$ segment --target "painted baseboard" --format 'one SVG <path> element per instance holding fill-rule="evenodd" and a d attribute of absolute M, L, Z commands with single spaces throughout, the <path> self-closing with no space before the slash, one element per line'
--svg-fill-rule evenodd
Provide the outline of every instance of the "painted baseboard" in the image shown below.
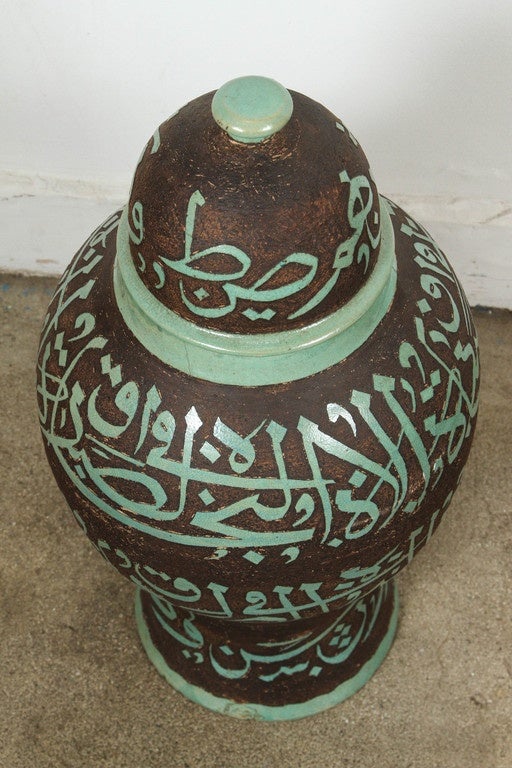
<path fill-rule="evenodd" d="M 27 273 L 37 275 L 60 275 L 77 249 L 102 220 L 124 203 L 128 195 L 129 183 L 110 184 L 72 179 L 33 176 L 0 171 L 0 225 L 2 236 L 0 247 L 0 271 Z M 441 197 L 406 196 L 389 192 L 388 196 L 421 222 L 435 238 L 455 268 L 472 306 L 479 305 L 512 309 L 512 204 L 501 201 Z"/>

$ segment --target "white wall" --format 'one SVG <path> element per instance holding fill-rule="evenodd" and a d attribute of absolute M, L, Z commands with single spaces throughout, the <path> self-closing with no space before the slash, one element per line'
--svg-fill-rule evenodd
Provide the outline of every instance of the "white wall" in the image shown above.
<path fill-rule="evenodd" d="M 461 275 L 472 302 L 512 307 L 510 248 L 512 225 L 512 0 L 259 0 L 255 2 L 166 0 L 0 0 L 0 210 L 3 244 L 0 248 L 0 268 L 59 272 L 98 221 L 126 197 L 131 175 L 143 144 L 160 122 L 184 103 L 240 74 L 265 74 L 324 103 L 346 122 L 365 148 L 380 190 L 402 203 L 435 233 Z"/>

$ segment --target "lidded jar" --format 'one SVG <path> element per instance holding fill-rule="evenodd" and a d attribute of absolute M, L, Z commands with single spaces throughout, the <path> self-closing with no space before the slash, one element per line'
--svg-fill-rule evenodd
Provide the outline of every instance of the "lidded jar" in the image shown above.
<path fill-rule="evenodd" d="M 104 557 L 137 585 L 136 614 L 141 640 L 152 662 L 175 688 L 207 707 L 233 715 L 274 720 L 301 717 L 325 709 L 352 694 L 375 672 L 391 645 L 398 615 L 394 576 L 431 537 L 451 499 L 469 452 L 477 412 L 478 350 L 468 305 L 449 263 L 427 232 L 397 206 L 379 195 L 364 153 L 345 125 L 321 105 L 266 78 L 240 78 L 187 104 L 154 132 L 138 163 L 127 205 L 98 228 L 75 257 L 58 286 L 43 328 L 38 369 L 38 391 L 41 425 L 49 462 L 75 517 Z"/>

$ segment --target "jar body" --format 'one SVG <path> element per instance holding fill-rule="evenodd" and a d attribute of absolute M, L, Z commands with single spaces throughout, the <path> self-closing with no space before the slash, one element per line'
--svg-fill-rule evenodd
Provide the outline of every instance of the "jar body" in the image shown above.
<path fill-rule="evenodd" d="M 334 665 L 345 665 L 345 680 L 354 679 L 366 660 L 363 647 L 382 618 L 385 625 L 366 657 L 382 656 L 389 646 L 397 609 L 391 588 L 384 586 L 431 537 L 452 497 L 469 452 L 476 418 L 479 374 L 477 344 L 467 302 L 449 264 L 427 233 L 395 205 L 387 203 L 394 229 L 398 282 L 389 309 L 369 338 L 342 361 L 306 378 L 258 387 L 212 383 L 163 364 L 135 338 L 120 313 L 113 285 L 118 213 L 100 227 L 78 253 L 59 284 L 43 328 L 38 368 L 38 393 L 41 425 L 49 462 L 75 516 L 101 554 L 144 592 L 137 605 L 143 643 L 161 653 L 167 636 L 174 649 L 165 662 L 187 683 L 229 703 L 222 710 L 245 716 L 266 716 L 269 707 L 287 718 L 307 714 L 307 701 L 321 699 L 329 707 L 329 695 L 341 682 L 329 673 Z M 285 708 L 289 703 L 304 705 L 293 714 Z"/>

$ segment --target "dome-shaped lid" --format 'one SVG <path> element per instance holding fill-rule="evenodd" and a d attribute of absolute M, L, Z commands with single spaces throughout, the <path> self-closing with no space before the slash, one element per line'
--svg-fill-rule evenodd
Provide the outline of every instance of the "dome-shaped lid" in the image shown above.
<path fill-rule="evenodd" d="M 369 279 L 377 262 L 381 238 L 379 199 L 365 155 L 348 129 L 323 106 L 266 78 L 248 77 L 231 81 L 214 93 L 209 93 L 190 102 L 160 126 L 147 144 L 136 170 L 127 209 L 129 250 L 140 280 L 160 304 L 195 325 L 233 334 L 265 334 L 310 325 L 349 303 Z"/>

